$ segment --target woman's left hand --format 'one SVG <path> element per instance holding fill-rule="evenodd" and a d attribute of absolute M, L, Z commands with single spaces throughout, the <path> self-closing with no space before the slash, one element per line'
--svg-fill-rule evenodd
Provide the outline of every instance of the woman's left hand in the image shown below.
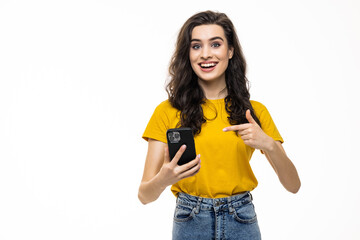
<path fill-rule="evenodd" d="M 237 131 L 237 132 L 240 136 L 246 145 L 257 149 L 264 150 L 268 149 L 271 145 L 273 141 L 273 139 L 266 134 L 256 122 L 253 118 L 250 113 L 250 112 L 249 108 L 246 112 L 246 117 L 249 122 L 249 123 L 242 124 L 230 126 L 223 129 L 224 132 L 233 131 Z"/>

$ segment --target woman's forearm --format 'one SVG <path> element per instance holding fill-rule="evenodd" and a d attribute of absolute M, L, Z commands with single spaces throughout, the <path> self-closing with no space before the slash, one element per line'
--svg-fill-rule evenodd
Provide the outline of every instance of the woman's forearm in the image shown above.
<path fill-rule="evenodd" d="M 280 181 L 285 188 L 289 191 L 293 193 L 297 193 L 301 185 L 301 183 L 296 169 L 294 165 L 291 161 L 287 156 L 285 152 L 282 148 L 281 143 L 273 140 L 269 146 L 264 152 L 268 159 L 270 163 L 273 167 L 278 176 Z"/>
<path fill-rule="evenodd" d="M 165 189 L 166 188 L 160 180 L 159 177 L 159 175 L 155 175 L 151 180 L 141 182 L 138 193 L 138 197 L 141 202 L 141 203 L 146 204 L 155 201 Z"/>

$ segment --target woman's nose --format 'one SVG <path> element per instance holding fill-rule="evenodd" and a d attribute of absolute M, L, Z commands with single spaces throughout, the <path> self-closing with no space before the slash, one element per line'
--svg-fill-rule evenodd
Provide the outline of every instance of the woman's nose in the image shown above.
<path fill-rule="evenodd" d="M 206 46 L 207 47 L 203 47 L 202 50 L 202 55 L 201 57 L 205 59 L 211 58 L 212 57 L 211 54 L 211 50 L 210 48 Z"/>

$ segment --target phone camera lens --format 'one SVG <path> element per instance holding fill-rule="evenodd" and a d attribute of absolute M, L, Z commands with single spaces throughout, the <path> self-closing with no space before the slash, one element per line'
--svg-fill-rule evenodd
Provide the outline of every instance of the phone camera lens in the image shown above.
<path fill-rule="evenodd" d="M 172 132 L 168 134 L 169 140 L 171 143 L 178 143 L 180 140 L 181 139 L 180 134 L 179 132 Z"/>

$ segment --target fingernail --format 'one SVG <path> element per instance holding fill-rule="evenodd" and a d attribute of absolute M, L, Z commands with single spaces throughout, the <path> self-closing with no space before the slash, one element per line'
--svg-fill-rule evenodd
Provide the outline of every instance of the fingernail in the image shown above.
<path fill-rule="evenodd" d="M 224 128 L 223 131 L 226 131 L 228 129 Z"/>

